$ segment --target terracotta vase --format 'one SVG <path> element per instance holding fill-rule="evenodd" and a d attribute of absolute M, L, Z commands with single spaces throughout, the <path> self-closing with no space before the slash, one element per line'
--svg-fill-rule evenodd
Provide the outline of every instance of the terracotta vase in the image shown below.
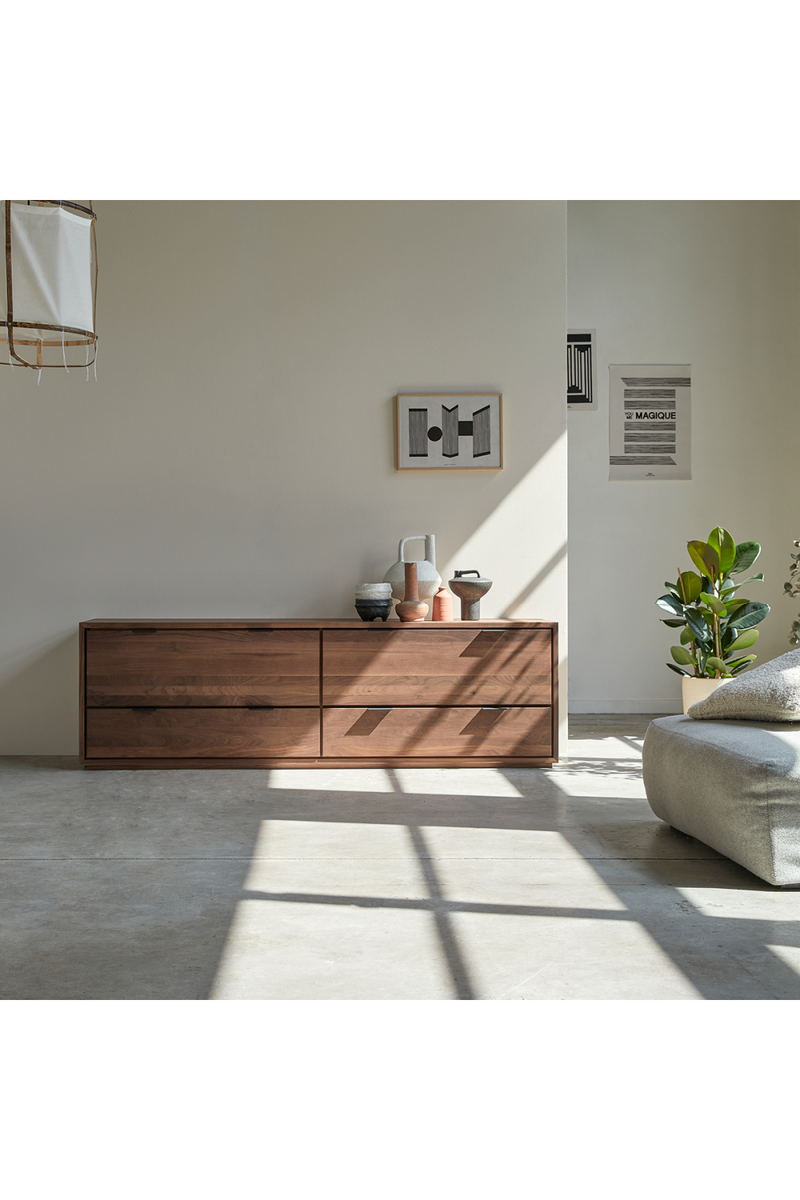
<path fill-rule="evenodd" d="M 405 586 L 404 599 L 397 604 L 395 610 L 399 619 L 404 622 L 413 622 L 423 621 L 428 611 L 428 605 L 420 601 L 418 595 L 417 562 L 404 563 L 405 569 Z"/>
<path fill-rule="evenodd" d="M 451 621 L 454 619 L 453 612 L 453 601 L 450 592 L 443 586 L 437 590 L 433 598 L 432 615 L 432 621 Z"/>

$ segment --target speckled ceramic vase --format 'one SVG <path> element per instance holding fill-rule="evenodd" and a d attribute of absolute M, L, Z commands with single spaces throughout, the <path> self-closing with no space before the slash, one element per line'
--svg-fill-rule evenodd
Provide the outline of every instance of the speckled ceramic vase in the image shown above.
<path fill-rule="evenodd" d="M 449 586 L 452 591 L 461 601 L 461 620 L 466 621 L 480 620 L 480 600 L 491 587 L 493 581 L 480 576 L 480 572 L 476 570 L 455 571 L 455 577 L 449 581 Z M 465 578 L 465 576 L 476 576 L 477 578 Z"/>
<path fill-rule="evenodd" d="M 425 540 L 425 559 L 416 562 L 417 569 L 418 589 L 417 594 L 423 600 L 429 600 L 441 585 L 442 580 L 435 567 L 435 538 L 433 534 L 407 536 L 400 540 L 398 552 L 398 561 L 385 573 L 384 580 L 392 585 L 392 595 L 399 600 L 403 599 L 405 582 L 405 544 L 410 541 Z"/>

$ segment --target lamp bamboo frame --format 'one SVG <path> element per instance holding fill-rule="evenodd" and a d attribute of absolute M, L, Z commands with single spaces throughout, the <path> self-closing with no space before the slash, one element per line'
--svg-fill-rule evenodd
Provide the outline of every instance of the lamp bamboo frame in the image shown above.
<path fill-rule="evenodd" d="M 9 362 L 0 365 L 19 365 L 37 370 L 48 369 L 65 369 L 65 363 L 44 363 L 42 357 L 43 347 L 60 348 L 79 346 L 94 346 L 94 355 L 84 364 L 73 364 L 77 367 L 93 365 L 96 356 L 97 336 L 95 332 L 71 327 L 15 320 L 13 313 L 13 294 L 11 228 L 11 200 L 5 200 L 5 251 L 7 318 L 0 325 L 0 344 L 8 344 Z M 98 270 L 97 264 L 96 215 L 92 208 L 71 201 L 53 200 L 41 200 L 32 202 L 41 206 L 50 205 L 74 209 L 91 216 L 93 253 L 95 266 L 93 292 L 93 324 L 96 328 L 96 301 Z M 63 335 L 57 339 L 34 338 L 17 335 L 16 331 L 30 329 L 49 330 Z M 17 347 L 36 347 L 36 362 L 31 362 L 17 352 Z"/>

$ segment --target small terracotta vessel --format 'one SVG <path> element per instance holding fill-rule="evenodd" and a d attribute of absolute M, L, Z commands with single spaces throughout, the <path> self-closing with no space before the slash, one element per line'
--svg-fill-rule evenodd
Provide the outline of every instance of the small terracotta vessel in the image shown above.
<path fill-rule="evenodd" d="M 423 621 L 428 611 L 428 605 L 420 601 L 418 595 L 417 562 L 404 563 L 405 569 L 405 588 L 404 599 L 397 604 L 395 610 L 399 619 L 404 622 Z"/>
<path fill-rule="evenodd" d="M 433 598 L 432 617 L 432 621 L 451 621 L 454 619 L 453 610 L 453 602 L 451 593 L 443 586 L 438 589 Z"/>

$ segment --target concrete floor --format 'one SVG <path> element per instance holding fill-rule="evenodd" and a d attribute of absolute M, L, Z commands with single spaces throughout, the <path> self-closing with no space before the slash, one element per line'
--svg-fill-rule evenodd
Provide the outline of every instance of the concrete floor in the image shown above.
<path fill-rule="evenodd" d="M 0 758 L 0 999 L 800 999 L 800 892 L 774 889 L 705 846 L 668 828 L 648 809 L 641 780 L 640 751 L 648 716 L 573 717 L 567 754 L 554 769 L 84 772 L 71 758 Z"/>

